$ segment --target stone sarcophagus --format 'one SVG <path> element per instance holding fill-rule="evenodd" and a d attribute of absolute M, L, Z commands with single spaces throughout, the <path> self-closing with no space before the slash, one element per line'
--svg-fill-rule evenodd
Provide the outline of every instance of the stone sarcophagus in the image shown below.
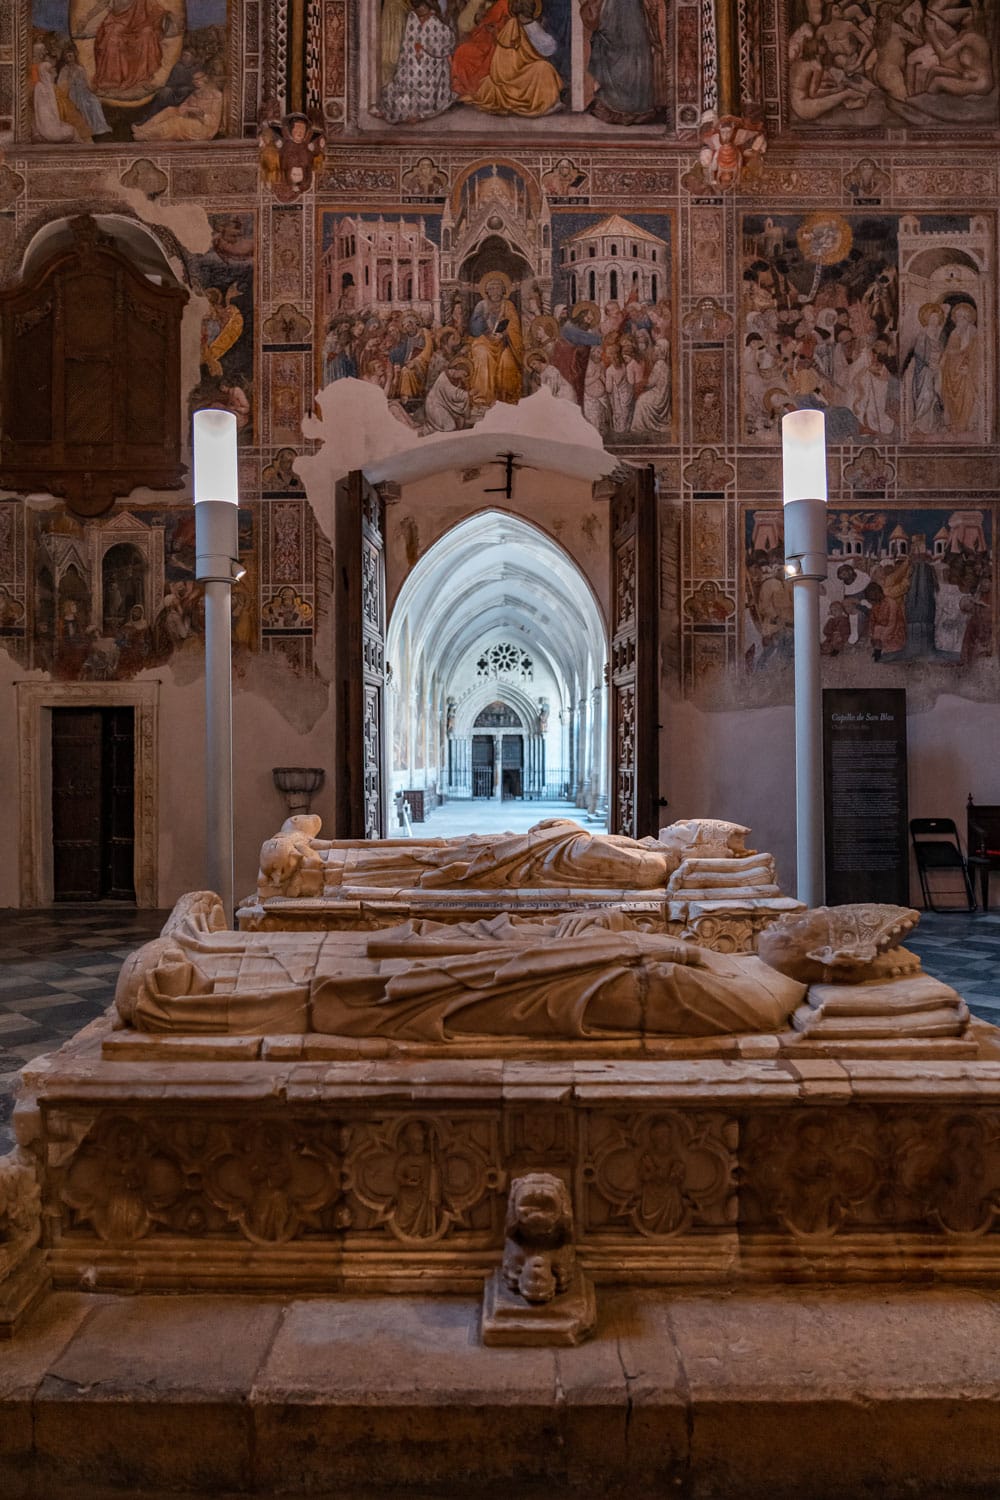
<path fill-rule="evenodd" d="M 745 849 L 746 827 L 714 819 L 691 819 L 662 828 L 659 838 L 639 840 L 590 832 L 571 820 L 551 818 L 524 833 L 374 841 L 321 839 L 319 817 L 297 814 L 263 845 L 257 889 L 237 911 L 241 931 L 340 931 L 392 927 L 409 917 L 456 923 L 503 912 L 525 916 L 603 908 L 623 911 L 634 925 L 686 938 L 722 952 L 752 951 L 760 931 L 786 913 L 801 909 L 800 903 L 780 893 L 772 855 Z"/>
<path fill-rule="evenodd" d="M 572 1209 L 575 1265 L 587 1283 L 995 1278 L 1000 1272 L 1000 1048 L 993 1028 L 971 1021 L 964 1003 L 900 945 L 917 913 L 879 906 L 791 914 L 763 934 L 760 955 L 721 954 L 633 926 L 622 912 L 557 915 L 522 924 L 505 918 L 341 933 L 236 933 L 225 930 L 216 897 L 185 897 L 161 936 L 124 965 L 115 1012 L 26 1069 L 16 1119 L 20 1151 L 10 1164 L 9 1269 L 9 1317 L 33 1277 L 97 1288 L 291 1290 L 477 1288 L 501 1265 L 512 1183 L 537 1173 L 564 1183 Z M 554 1277 L 544 1258 L 529 1287 Z"/>

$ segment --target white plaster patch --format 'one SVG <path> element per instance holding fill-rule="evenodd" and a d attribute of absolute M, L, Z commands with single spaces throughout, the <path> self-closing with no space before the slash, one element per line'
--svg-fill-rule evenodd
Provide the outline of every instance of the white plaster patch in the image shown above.
<path fill-rule="evenodd" d="M 206 253 L 212 249 L 212 230 L 208 214 L 204 208 L 194 203 L 170 204 L 150 199 L 142 190 L 125 188 L 118 178 L 110 178 L 108 187 L 135 211 L 137 217 L 147 224 L 161 226 L 169 230 L 186 249 L 193 253 Z M 172 267 L 181 283 L 186 279 L 184 270 L 172 262 Z"/>
<path fill-rule="evenodd" d="M 303 417 L 302 434 L 324 446 L 317 453 L 298 458 L 294 466 L 303 481 L 321 526 L 329 532 L 329 514 L 335 482 L 354 469 L 362 469 L 373 482 L 388 480 L 405 483 L 446 470 L 471 468 L 495 460 L 498 454 L 514 449 L 525 464 L 593 481 L 611 473 L 620 461 L 605 450 L 601 436 L 573 403 L 557 399 L 549 390 L 541 390 L 515 404 L 496 403 L 473 429 L 457 433 L 433 433 L 420 437 L 395 415 L 383 391 L 369 382 L 348 378 L 330 384 L 315 397 L 321 415 Z"/>

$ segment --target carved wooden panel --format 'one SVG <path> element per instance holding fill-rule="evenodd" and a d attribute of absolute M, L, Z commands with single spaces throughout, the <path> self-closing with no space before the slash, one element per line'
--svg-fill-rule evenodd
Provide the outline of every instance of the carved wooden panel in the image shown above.
<path fill-rule="evenodd" d="M 338 837 L 381 838 L 384 831 L 383 757 L 385 620 L 383 505 L 379 495 L 357 471 L 338 484 L 336 502 L 336 613 L 335 618 L 339 724 L 338 735 L 336 815 Z"/>
<path fill-rule="evenodd" d="M 610 721 L 613 764 L 610 830 L 636 838 L 655 833 L 658 823 L 658 564 L 656 503 L 653 468 L 632 470 L 611 499 L 611 585 Z"/>
<path fill-rule="evenodd" d="M 0 370 L 0 483 L 23 489 L 42 489 L 63 496 L 80 515 L 98 515 L 141 483 L 155 489 L 177 487 L 181 481 L 180 322 L 187 294 L 183 287 L 158 285 L 146 278 L 89 217 L 73 220 L 73 245 L 59 249 L 27 282 L 0 294 L 1 365 Z"/>

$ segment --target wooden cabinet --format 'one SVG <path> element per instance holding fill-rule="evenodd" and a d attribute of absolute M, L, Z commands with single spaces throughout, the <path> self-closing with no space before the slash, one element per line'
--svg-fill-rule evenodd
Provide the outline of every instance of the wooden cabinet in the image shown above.
<path fill-rule="evenodd" d="M 181 459 L 180 324 L 187 293 L 182 287 L 162 285 L 142 274 L 112 238 L 104 234 L 90 217 L 73 219 L 71 245 L 61 244 L 26 282 L 0 293 L 0 483 L 15 489 L 45 490 L 65 498 L 73 510 L 85 516 L 101 515 L 120 496 L 143 484 L 155 489 L 179 487 L 184 471 Z"/>

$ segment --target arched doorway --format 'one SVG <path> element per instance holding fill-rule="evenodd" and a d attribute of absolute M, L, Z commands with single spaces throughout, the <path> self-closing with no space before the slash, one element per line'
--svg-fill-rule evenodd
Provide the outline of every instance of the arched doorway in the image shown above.
<path fill-rule="evenodd" d="M 452 526 L 416 563 L 402 585 L 387 629 L 386 656 L 392 670 L 387 700 L 390 802 L 401 793 L 434 814 L 434 833 L 446 833 L 447 813 L 474 802 L 503 804 L 505 825 L 526 827 L 548 812 L 574 807 L 596 823 L 604 820 L 607 795 L 607 634 L 601 612 L 587 579 L 567 552 L 536 526 L 504 512 L 486 509 Z"/>

